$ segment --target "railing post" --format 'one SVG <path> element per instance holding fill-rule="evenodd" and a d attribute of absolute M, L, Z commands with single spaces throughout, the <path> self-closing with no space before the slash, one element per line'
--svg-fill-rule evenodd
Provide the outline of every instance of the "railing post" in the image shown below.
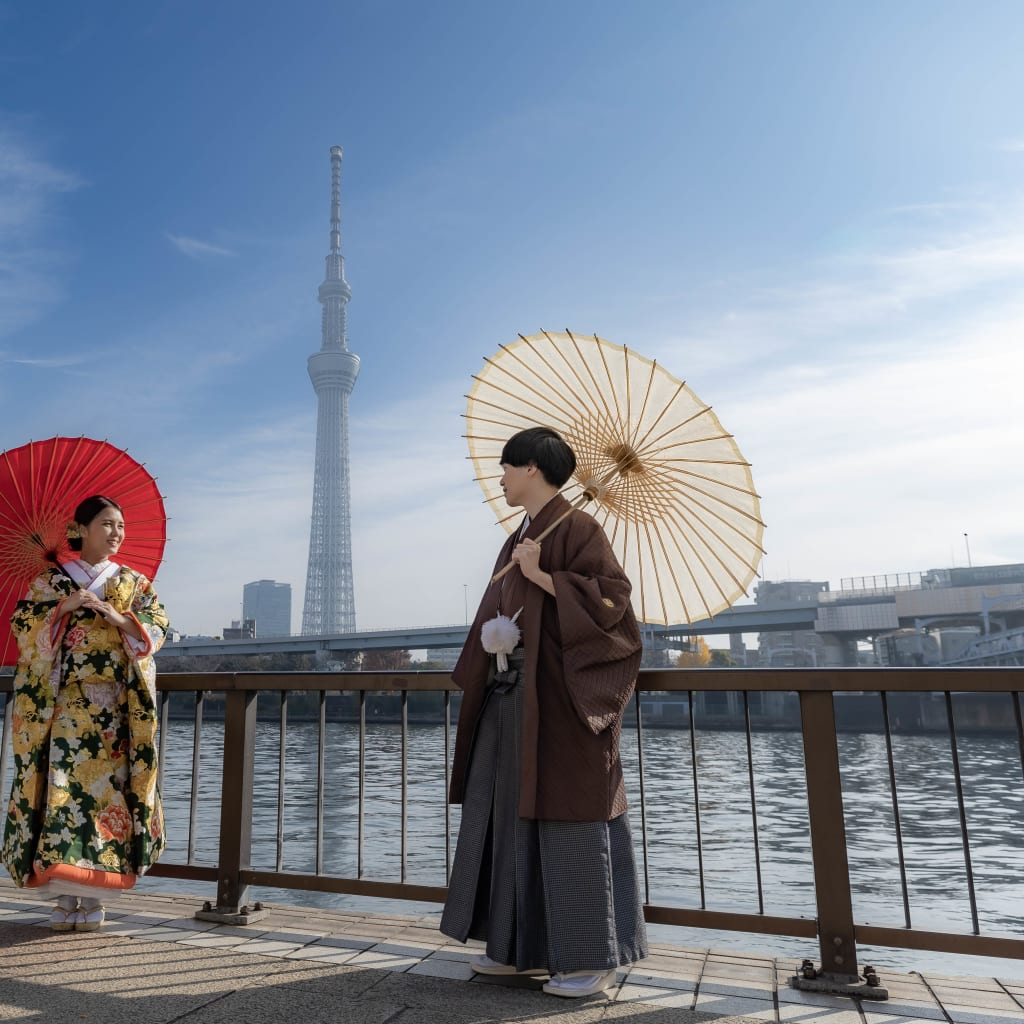
<path fill-rule="evenodd" d="M 816 970 L 808 960 L 799 974 L 789 980 L 793 988 L 858 995 L 874 999 L 887 999 L 887 992 L 877 985 L 861 985 L 858 969 L 833 693 L 829 690 L 800 691 L 801 718 L 818 928 L 821 970 Z"/>
<path fill-rule="evenodd" d="M 212 908 L 208 902 L 195 916 L 199 918 L 234 924 L 246 924 L 264 917 L 267 913 L 258 904 L 253 909 L 246 905 L 248 885 L 241 881 L 241 869 L 251 867 L 251 852 L 257 693 L 251 690 L 229 690 L 225 695 L 225 709 L 220 830 L 219 837 L 217 905 Z"/>

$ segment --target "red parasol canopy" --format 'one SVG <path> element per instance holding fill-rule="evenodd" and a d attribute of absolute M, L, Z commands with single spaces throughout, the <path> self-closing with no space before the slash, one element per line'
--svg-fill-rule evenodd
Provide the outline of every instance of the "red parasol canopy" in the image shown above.
<path fill-rule="evenodd" d="M 104 494 L 118 503 L 123 510 L 127 534 L 117 559 L 153 579 L 160 563 L 166 540 L 166 518 L 162 498 L 154 478 L 128 454 L 103 440 L 57 437 L 0 452 L 0 666 L 17 662 L 17 647 L 8 625 L 16 603 L 25 595 L 30 584 L 54 558 L 62 561 L 71 557 L 65 531 L 79 502 L 93 494 Z"/>

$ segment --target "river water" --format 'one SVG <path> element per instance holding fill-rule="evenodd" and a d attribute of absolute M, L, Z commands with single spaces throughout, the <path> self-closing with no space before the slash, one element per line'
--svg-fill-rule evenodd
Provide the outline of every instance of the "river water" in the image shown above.
<path fill-rule="evenodd" d="M 896 776 L 911 918 L 914 928 L 970 933 L 972 922 L 950 747 L 943 736 L 893 736 Z M 970 851 L 982 934 L 1024 937 L 1024 792 L 1020 751 L 1015 736 L 960 736 L 958 750 L 965 797 Z M 623 753 L 639 867 L 649 881 L 649 903 L 701 907 L 690 735 L 686 730 L 646 729 L 643 737 L 646 870 L 642 842 L 636 731 L 624 732 Z M 746 741 L 743 733 L 700 730 L 696 734 L 705 905 L 711 910 L 757 911 L 759 903 Z M 815 913 L 800 733 L 769 731 L 752 735 L 752 755 L 764 912 L 812 918 Z M 840 749 L 856 921 L 900 927 L 905 924 L 884 736 L 874 734 L 841 734 Z M 440 724 L 409 727 L 407 746 L 408 809 L 407 882 L 445 885 L 444 734 Z M 370 723 L 366 731 L 364 877 L 397 882 L 401 869 L 401 731 L 399 725 Z M 355 876 L 357 864 L 358 729 L 352 723 L 327 724 L 325 754 L 324 873 Z M 283 869 L 312 872 L 315 866 L 317 726 L 301 722 L 288 725 Z M 192 722 L 170 722 L 163 775 L 170 862 L 183 863 L 187 857 L 193 735 Z M 278 726 L 260 722 L 257 733 L 253 842 L 253 866 L 274 869 L 277 855 Z M 199 864 L 216 863 L 222 742 L 222 724 L 208 721 L 202 734 L 194 857 Z M 661 926 L 651 929 L 652 939 L 684 945 L 740 949 L 769 955 L 818 958 L 816 941 Z M 922 952 L 862 949 L 861 960 L 896 969 L 1023 976 L 1020 962 Z M 438 906 L 285 890 L 259 889 L 250 898 L 280 903 L 400 913 L 439 913 Z M 148 878 L 139 890 L 187 892 L 212 898 L 200 883 Z M 458 807 L 452 808 L 451 849 L 458 827 Z"/>

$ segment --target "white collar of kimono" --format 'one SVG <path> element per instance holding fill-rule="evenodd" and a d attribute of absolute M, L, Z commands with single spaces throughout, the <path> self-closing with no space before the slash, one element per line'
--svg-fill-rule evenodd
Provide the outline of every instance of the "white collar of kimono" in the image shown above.
<path fill-rule="evenodd" d="M 106 581 L 119 571 L 120 567 L 117 563 L 108 560 L 92 565 L 82 559 L 78 559 L 65 565 L 66 571 L 76 583 L 98 594 L 102 594 Z"/>

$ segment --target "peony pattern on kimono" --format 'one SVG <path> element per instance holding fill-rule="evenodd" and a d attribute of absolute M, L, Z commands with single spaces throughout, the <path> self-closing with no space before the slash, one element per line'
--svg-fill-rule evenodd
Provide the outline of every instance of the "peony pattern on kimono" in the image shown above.
<path fill-rule="evenodd" d="M 104 599 L 138 624 L 145 640 L 136 642 L 101 617 L 82 608 L 63 615 L 60 606 L 76 587 L 65 575 L 51 569 L 34 581 L 25 599 L 18 603 L 11 623 L 21 654 L 14 682 L 13 745 L 14 777 L 0 855 L 18 886 L 38 884 L 51 874 L 91 883 L 126 888 L 158 858 L 164 846 L 162 809 L 157 787 L 155 653 L 162 644 L 169 622 L 148 579 L 127 567 L 121 567 L 105 584 Z"/>

